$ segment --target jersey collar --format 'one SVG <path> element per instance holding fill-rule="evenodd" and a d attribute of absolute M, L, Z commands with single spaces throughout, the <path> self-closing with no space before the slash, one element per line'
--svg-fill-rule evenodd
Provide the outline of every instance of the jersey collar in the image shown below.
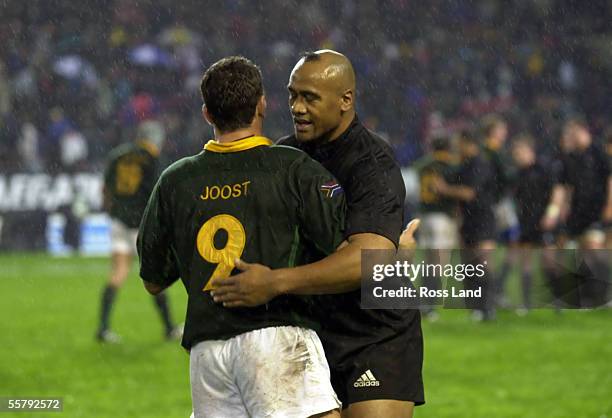
<path fill-rule="evenodd" d="M 204 149 L 208 151 L 220 153 L 230 153 L 243 151 L 260 146 L 268 146 L 272 145 L 272 141 L 265 137 L 261 136 L 254 136 L 251 137 L 226 143 L 220 143 L 214 140 L 210 140 L 205 144 Z"/>
<path fill-rule="evenodd" d="M 150 142 L 143 140 L 141 140 L 137 142 L 138 146 L 145 150 L 154 157 L 158 157 L 160 153 L 160 151 L 158 147 L 154 144 Z"/>

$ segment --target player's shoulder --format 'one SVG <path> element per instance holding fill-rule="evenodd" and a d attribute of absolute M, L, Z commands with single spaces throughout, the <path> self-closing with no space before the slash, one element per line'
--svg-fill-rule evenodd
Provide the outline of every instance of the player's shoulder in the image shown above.
<path fill-rule="evenodd" d="M 289 134 L 291 135 L 287 135 L 280 138 L 276 141 L 276 145 L 278 145 L 289 146 L 295 148 L 300 148 L 300 144 L 294 134 Z"/>
<path fill-rule="evenodd" d="M 183 178 L 187 176 L 192 176 L 197 168 L 201 163 L 203 151 L 198 154 L 182 158 L 169 165 L 162 173 L 160 177 L 161 181 L 165 183 L 169 183 Z"/>
<path fill-rule="evenodd" d="M 417 172 L 423 172 L 428 170 L 432 168 L 436 162 L 432 154 L 427 154 L 425 155 L 424 155 L 418 159 L 413 163 L 412 168 Z"/>
<path fill-rule="evenodd" d="M 360 124 L 356 128 L 353 140 L 357 140 L 356 142 L 364 146 L 368 147 L 372 149 L 380 149 L 385 151 L 385 152 L 393 154 L 392 149 L 387 140 L 386 140 L 379 134 Z"/>
<path fill-rule="evenodd" d="M 300 166 L 313 164 L 318 165 L 318 163 L 311 158 L 308 154 L 300 149 L 287 145 L 280 145 L 276 144 L 269 147 L 266 151 L 266 157 L 269 164 L 280 170 L 287 169 Z"/>
<path fill-rule="evenodd" d="M 111 150 L 108 155 L 108 159 L 109 161 L 113 161 L 125 156 L 134 152 L 134 147 L 132 143 L 128 142 L 129 143 L 123 143 L 119 145 L 118 145 Z"/>
<path fill-rule="evenodd" d="M 345 151 L 346 158 L 353 160 L 352 169 L 356 171 L 375 172 L 379 171 L 386 172 L 400 172 L 400 166 L 396 159 L 393 149 L 383 137 L 361 125 L 357 125 L 359 126 L 350 134 Z"/>

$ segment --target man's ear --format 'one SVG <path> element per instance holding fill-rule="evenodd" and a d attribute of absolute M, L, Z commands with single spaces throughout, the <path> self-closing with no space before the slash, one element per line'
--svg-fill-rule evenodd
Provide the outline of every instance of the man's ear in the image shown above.
<path fill-rule="evenodd" d="M 267 108 L 267 104 L 266 100 L 265 95 L 262 95 L 258 102 L 256 109 L 256 114 L 262 119 L 264 119 L 266 115 Z"/>
<path fill-rule="evenodd" d="M 341 95 L 340 100 L 340 107 L 342 112 L 346 112 L 351 110 L 352 108 L 353 110 L 354 100 L 354 94 L 353 90 L 348 89 L 350 90 L 347 90 Z"/>
<path fill-rule="evenodd" d="M 209 125 L 214 126 L 213 121 L 212 123 L 212 118 L 205 104 L 202 107 L 202 115 L 204 119 Z"/>

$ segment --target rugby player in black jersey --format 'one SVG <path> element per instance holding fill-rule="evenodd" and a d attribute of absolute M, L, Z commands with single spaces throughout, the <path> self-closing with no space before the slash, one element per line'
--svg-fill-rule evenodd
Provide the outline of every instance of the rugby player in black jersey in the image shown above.
<path fill-rule="evenodd" d="M 536 141 L 529 134 L 521 134 L 513 139 L 511 149 L 513 160 L 518 170 L 511 186 L 520 226 L 519 247 L 524 250 L 519 253 L 520 261 L 523 302 L 523 308 L 516 312 L 525 313 L 531 308 L 532 296 L 533 256 L 540 257 L 540 252 L 529 251 L 543 248 L 545 244 L 544 232 L 539 222 L 543 217 L 555 183 L 555 172 L 553 164 L 545 158 L 538 157 L 536 149 Z M 555 298 L 560 296 L 559 292 L 558 281 L 550 262 L 544 259 L 543 270 Z"/>
<path fill-rule="evenodd" d="M 612 209 L 612 191 L 609 186 L 610 168 L 605 152 L 598 144 L 594 143 L 587 123 L 580 118 L 571 118 L 565 124 L 563 130 L 563 140 L 568 141 L 572 150 L 563 161 L 559 182 L 555 186 L 548 206 L 541 223 L 544 230 L 553 230 L 563 218 L 563 209 L 569 201 L 569 213 L 566 220 L 567 233 L 583 252 L 585 259 L 595 275 L 586 277 L 582 286 L 580 306 L 585 307 L 599 306 L 607 302 L 609 269 L 606 251 L 594 251 L 605 249 L 605 234 L 603 230 L 603 224 Z"/>
<path fill-rule="evenodd" d="M 414 405 L 424 403 L 422 376 L 422 336 L 419 310 L 361 310 L 360 305 L 361 249 L 397 249 L 404 220 L 403 207 L 405 188 L 399 167 L 390 148 L 384 141 L 361 124 L 355 113 L 355 76 L 351 63 L 344 55 L 328 50 L 305 54 L 294 67 L 288 84 L 290 108 L 296 133 L 278 141 L 302 150 L 318 161 L 338 179 L 346 195 L 348 210 L 343 244 L 336 252 L 317 262 L 293 268 L 271 269 L 263 265 L 241 261 L 237 265 L 244 273 L 215 282 L 214 299 L 228 307 L 257 306 L 283 294 L 319 294 L 317 310 L 322 328 L 320 333 L 332 373 L 332 383 L 343 404 L 343 417 L 412 417 Z M 413 233 L 414 223 L 406 237 Z"/>
<path fill-rule="evenodd" d="M 462 221 L 460 232 L 462 243 L 462 263 L 479 263 L 490 264 L 487 258 L 495 247 L 495 219 L 493 209 L 495 189 L 493 171 L 490 163 L 483 155 L 481 145 L 475 135 L 469 129 L 460 133 L 458 142 L 461 159 L 461 163 L 457 171 L 456 184 L 449 184 L 440 176 L 434 184 L 434 190 L 441 195 L 458 201 L 461 207 Z M 493 288 L 493 278 L 491 274 L 487 274 L 482 278 L 474 278 L 465 282 L 466 288 L 471 289 L 481 288 L 483 294 L 481 298 L 471 301 L 470 305 L 473 309 L 473 319 L 478 321 L 494 319 L 495 314 L 491 296 Z"/>

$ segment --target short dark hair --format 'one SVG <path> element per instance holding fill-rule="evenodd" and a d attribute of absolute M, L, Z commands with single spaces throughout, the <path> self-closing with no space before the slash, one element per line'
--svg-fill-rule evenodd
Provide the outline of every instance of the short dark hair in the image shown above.
<path fill-rule="evenodd" d="M 461 130 L 458 135 L 458 139 L 461 141 L 466 142 L 473 144 L 480 145 L 481 143 L 473 128 L 468 128 Z"/>
<path fill-rule="evenodd" d="M 431 142 L 431 147 L 433 151 L 449 151 L 451 148 L 451 144 L 450 139 L 446 136 L 437 136 L 439 137 L 434 137 Z"/>
<path fill-rule="evenodd" d="M 263 94 L 263 86 L 261 72 L 257 66 L 245 57 L 237 56 L 231 56 L 218 61 L 208 68 L 203 76 L 200 87 L 203 100 L 214 125 L 221 131 L 225 132 L 247 127 L 252 121 L 255 115 L 257 105 Z"/>

